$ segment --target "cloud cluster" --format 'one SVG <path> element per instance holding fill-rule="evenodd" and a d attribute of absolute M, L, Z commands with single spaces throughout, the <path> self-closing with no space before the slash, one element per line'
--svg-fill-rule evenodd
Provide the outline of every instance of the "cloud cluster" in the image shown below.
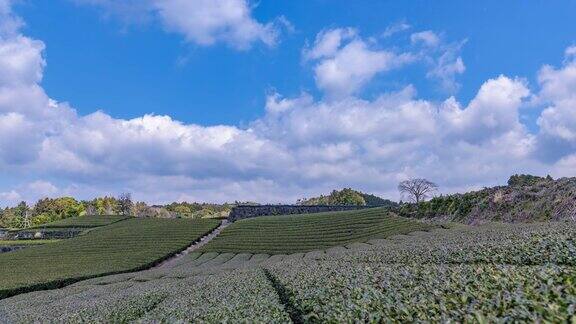
<path fill-rule="evenodd" d="M 371 48 L 370 44 L 359 36 L 357 30 L 350 28 L 337 28 L 324 31 L 318 34 L 312 47 L 304 50 L 304 58 L 315 62 L 314 72 L 317 86 L 331 97 L 342 98 L 354 94 L 378 74 L 384 72 L 399 68 L 415 59 L 410 53 L 395 53 L 391 51 Z"/>
<path fill-rule="evenodd" d="M 168 116 L 147 115 L 129 120 L 119 119 L 99 111 L 82 116 L 67 104 L 51 100 L 40 85 L 45 65 L 43 56 L 44 44 L 21 34 L 16 27 L 0 27 L 0 123 L 0 175 L 27 173 L 32 182 L 12 186 L 0 185 L 0 205 L 13 204 L 16 200 L 68 194 L 85 198 L 131 190 L 136 198 L 154 203 L 175 200 L 201 200 L 214 201 L 255 200 L 265 202 L 288 202 L 307 195 L 322 193 L 337 187 L 349 186 L 395 198 L 396 183 L 409 177 L 426 177 L 439 183 L 444 192 L 464 190 L 502 182 L 513 172 L 547 173 L 552 170 L 553 175 L 566 175 L 576 168 L 576 113 L 576 64 L 572 48 L 567 50 L 565 63 L 560 67 L 544 66 L 539 73 L 539 90 L 533 93 L 524 79 L 499 76 L 486 81 L 468 104 L 461 104 L 453 96 L 440 103 L 419 98 L 413 85 L 396 92 L 382 93 L 371 101 L 353 95 L 377 74 L 395 68 L 407 61 L 411 55 L 379 49 L 352 29 L 334 29 L 321 32 L 313 44 L 304 50 L 304 58 L 313 64 L 319 88 L 327 92 L 331 98 L 317 99 L 306 93 L 291 99 L 272 92 L 267 98 L 265 115 L 243 128 L 227 125 L 208 127 L 180 122 Z M 541 103 L 546 106 L 538 120 L 540 131 L 531 134 L 520 121 L 520 114 L 527 101 Z M 18 18 L 11 13 L 5 0 L 0 0 L 0 13 L 9 26 L 18 26 Z M 427 40 L 426 47 L 435 43 Z"/>
<path fill-rule="evenodd" d="M 277 42 L 280 31 L 283 27 L 289 24 L 285 18 L 281 17 L 272 22 L 262 24 L 252 17 L 252 11 L 253 7 L 248 0 L 98 0 L 74 0 L 76 3 L 99 6 L 109 15 L 117 15 L 130 23 L 152 20 L 158 20 L 167 31 L 179 33 L 185 37 L 187 41 L 203 46 L 207 46 L 221 42 L 238 49 L 246 49 L 256 42 L 260 42 L 268 46 L 274 46 Z"/>
<path fill-rule="evenodd" d="M 427 63 L 429 67 L 428 78 L 439 81 L 441 89 L 449 93 L 454 93 L 459 89 L 459 85 L 455 78 L 466 71 L 466 67 L 460 53 L 467 40 L 453 43 L 448 43 L 444 41 L 442 36 L 431 30 L 427 30 L 411 34 L 410 39 L 413 45 L 421 48 L 418 55 L 420 59 Z"/>
<path fill-rule="evenodd" d="M 519 111 L 529 92 L 524 81 L 501 76 L 485 82 L 475 97 L 467 106 L 463 106 L 453 98 L 437 103 L 417 98 L 414 89 L 410 86 L 398 92 L 385 94 L 371 101 L 351 97 L 334 101 L 310 101 L 306 96 L 292 99 L 283 98 L 277 94 L 269 97 L 268 106 L 282 105 L 281 113 L 270 114 L 254 123 L 253 128 L 256 133 L 286 146 L 297 161 L 302 183 L 331 181 L 337 185 L 351 184 L 376 191 L 382 190 L 395 196 L 392 192 L 396 183 L 407 177 L 423 176 L 435 179 L 450 190 L 493 183 L 497 179 L 505 179 L 512 171 L 539 168 L 539 163 L 529 159 L 533 148 L 533 138 L 519 121 Z M 504 161 L 515 161 L 511 165 Z"/>
<path fill-rule="evenodd" d="M 410 46 L 391 49 L 381 48 L 379 39 L 374 37 L 366 38 L 361 37 L 357 29 L 351 28 L 332 28 L 319 32 L 313 44 L 304 48 L 302 56 L 305 62 L 312 63 L 317 86 L 330 98 L 340 99 L 354 95 L 360 95 L 362 90 L 370 81 L 383 74 L 403 67 L 410 64 L 421 63 L 428 68 L 427 77 L 439 83 L 441 90 L 450 93 L 455 93 L 459 87 L 456 77 L 465 72 L 466 68 L 460 53 L 466 41 L 451 43 L 446 42 L 442 36 L 430 30 L 415 32 L 409 35 Z M 389 26 L 381 36 L 387 39 L 411 28 L 406 22 Z"/>
<path fill-rule="evenodd" d="M 12 9 L 12 0 L 0 0 L 0 34 L 2 37 L 6 37 L 6 35 L 12 35 L 18 32 L 18 31 L 23 25 L 23 21 L 18 17 L 13 14 Z"/>
<path fill-rule="evenodd" d="M 572 46 L 567 49 L 563 68 L 557 68 L 547 65 L 543 67 L 538 74 L 538 80 L 541 87 L 537 100 L 545 104 L 546 106 L 537 121 L 541 135 L 538 143 L 539 157 L 545 161 L 554 161 L 561 158 L 573 160 L 576 156 L 576 47 Z"/>

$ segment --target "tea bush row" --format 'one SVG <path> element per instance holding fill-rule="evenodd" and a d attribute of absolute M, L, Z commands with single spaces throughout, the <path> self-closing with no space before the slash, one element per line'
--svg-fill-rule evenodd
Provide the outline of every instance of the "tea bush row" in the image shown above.
<path fill-rule="evenodd" d="M 155 219 L 131 219 L 107 226 L 97 228 L 82 236 L 50 244 L 32 247 L 15 252 L 0 254 L 0 298 L 26 291 L 59 287 L 82 279 L 114 273 L 139 270 L 150 266 L 184 249 L 193 242 L 218 226 L 218 220 Z"/>
<path fill-rule="evenodd" d="M 282 261 L 268 267 L 290 293 L 291 299 L 307 322 L 379 322 L 389 320 L 404 322 L 424 321 L 429 322 L 506 322 L 515 321 L 538 322 L 576 322 L 576 223 L 557 223 L 531 224 L 491 224 L 479 227 L 465 227 L 397 237 L 393 239 L 372 241 L 373 246 L 358 250 L 319 254 L 316 260 L 304 259 L 300 262 Z"/>
<path fill-rule="evenodd" d="M 419 233 L 412 235 L 392 237 L 388 240 L 372 240 L 373 246 L 354 253 L 356 260 L 364 262 L 402 263 L 406 264 L 415 263 L 470 263 L 508 264 L 523 265 L 540 265 L 550 263 L 561 265 L 576 266 L 576 225 L 572 222 L 551 222 L 547 223 L 519 224 L 488 224 L 483 226 L 465 227 L 450 230 L 442 229 L 435 230 L 431 233 Z M 329 257 L 333 259 L 338 256 L 333 253 Z"/>
<path fill-rule="evenodd" d="M 120 274 L 83 281 L 62 289 L 24 294 L 0 301 L 0 310 L 5 310 L 5 318 L 0 317 L 0 322 L 43 322 L 47 321 L 130 322 L 290 322 L 288 310 L 293 310 L 306 323 L 328 322 L 575 322 L 576 296 L 576 244 L 576 224 L 555 222 L 530 224 L 489 224 L 477 227 L 457 226 L 449 229 L 435 228 L 427 232 L 418 232 L 381 239 L 374 239 L 358 248 L 335 248 L 303 254 L 282 255 L 218 253 L 193 253 L 181 259 L 171 268 Z"/>
<path fill-rule="evenodd" d="M 104 226 L 109 225 L 113 223 L 125 220 L 130 218 L 129 216 L 113 215 L 92 215 L 88 216 L 81 216 L 68 218 L 34 227 L 35 228 L 44 228 L 48 229 L 53 228 L 88 228 Z"/>
<path fill-rule="evenodd" d="M 319 262 L 307 264 L 302 263 L 288 267 L 281 265 L 274 266 L 274 272 L 291 293 L 291 300 L 303 315 L 306 322 L 380 322 L 392 319 L 399 322 L 495 322 L 499 321 L 552 322 L 567 322 L 575 320 L 576 294 L 576 268 L 553 265 L 531 266 L 521 266 L 478 264 L 413 264 L 409 265 L 372 263 L 368 264 L 344 262 Z"/>
<path fill-rule="evenodd" d="M 203 248 L 202 252 L 215 252 L 284 254 L 288 253 L 305 252 L 365 241 L 376 238 L 384 238 L 394 235 L 407 233 L 419 230 L 428 230 L 434 226 L 391 215 L 385 208 L 372 208 L 369 209 L 339 212 L 332 212 L 302 215 L 295 215 L 260 217 L 237 221 L 228 227 L 217 237 Z"/>
<path fill-rule="evenodd" d="M 115 275 L 110 282 L 105 278 L 90 280 L 91 284 L 77 284 L 58 290 L 39 292 L 17 296 L 0 302 L 0 322 L 99 322 L 103 323 L 148 322 L 214 322 L 286 323 L 290 320 L 276 293 L 269 283 L 262 270 L 254 269 L 248 271 L 222 272 L 212 275 L 202 275 L 178 277 L 139 277 L 134 274 Z"/>

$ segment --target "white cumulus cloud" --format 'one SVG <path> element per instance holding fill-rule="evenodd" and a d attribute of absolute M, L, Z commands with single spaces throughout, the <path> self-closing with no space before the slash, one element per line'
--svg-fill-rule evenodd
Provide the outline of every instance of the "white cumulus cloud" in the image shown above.
<path fill-rule="evenodd" d="M 418 56 L 430 66 L 426 77 L 439 81 L 441 89 L 449 93 L 454 93 L 459 89 L 459 85 L 455 78 L 466 71 L 466 67 L 460 54 L 462 47 L 466 44 L 466 40 L 453 43 L 447 43 L 440 34 L 430 30 L 414 33 L 410 37 L 413 45 L 418 46 L 422 48 Z"/>
<path fill-rule="evenodd" d="M 489 80 L 484 83 L 476 96 L 465 109 L 461 109 L 458 104 L 452 100 L 448 100 L 444 106 L 443 112 L 446 123 L 449 125 L 449 130 L 456 135 L 456 138 L 463 138 L 470 142 L 475 143 L 500 136 L 511 131 L 523 131 L 523 126 L 518 119 L 519 112 L 524 100 L 531 94 L 524 81 L 503 76 Z"/>
<path fill-rule="evenodd" d="M 372 49 L 368 42 L 358 36 L 356 30 L 348 28 L 344 29 L 339 28 L 325 31 L 318 34 L 313 47 L 304 51 L 304 57 L 309 60 L 314 59 L 315 63 L 314 69 L 317 86 L 331 97 L 342 98 L 356 93 L 379 73 L 396 69 L 414 60 L 413 56 L 409 53 L 397 53 L 387 50 Z"/>
<path fill-rule="evenodd" d="M 566 59 L 563 66 L 558 68 L 548 65 L 544 66 L 539 72 L 538 79 L 541 89 L 537 99 L 540 102 L 546 105 L 537 121 L 540 128 L 539 141 L 540 157 L 546 160 L 554 160 L 562 157 L 566 154 L 571 154 L 576 150 L 576 58 L 571 53 L 573 47 L 569 47 L 566 51 Z"/>
<path fill-rule="evenodd" d="M 73 0 L 77 3 L 99 6 L 105 10 L 107 14 L 118 15 L 128 22 L 138 22 L 152 20 L 158 20 L 167 31 L 179 33 L 189 42 L 203 46 L 209 46 L 221 42 L 238 49 L 248 49 L 255 43 L 260 42 L 268 46 L 273 46 L 277 43 L 280 32 L 282 28 L 292 29 L 290 23 L 282 16 L 271 22 L 261 23 L 253 17 L 253 9 L 255 5 L 248 0 L 112 0 Z"/>

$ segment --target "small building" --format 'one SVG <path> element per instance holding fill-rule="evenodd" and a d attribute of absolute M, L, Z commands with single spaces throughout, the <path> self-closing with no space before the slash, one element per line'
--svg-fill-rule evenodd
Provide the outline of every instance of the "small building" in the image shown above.
<path fill-rule="evenodd" d="M 0 228 L 0 239 L 4 239 L 6 236 L 8 232 L 9 231 L 3 228 Z"/>

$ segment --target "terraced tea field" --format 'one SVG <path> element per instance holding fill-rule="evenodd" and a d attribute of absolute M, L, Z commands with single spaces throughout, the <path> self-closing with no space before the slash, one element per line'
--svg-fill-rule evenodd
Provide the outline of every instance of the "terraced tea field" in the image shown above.
<path fill-rule="evenodd" d="M 59 242 L 61 240 L 54 240 L 48 239 L 46 240 L 0 240 L 0 246 L 30 246 L 46 244 L 51 243 Z"/>
<path fill-rule="evenodd" d="M 68 218 L 34 227 L 39 229 L 42 228 L 90 228 L 104 226 L 109 225 L 113 223 L 125 220 L 131 218 L 127 216 L 113 215 L 95 215 L 93 216 L 84 216 L 74 217 Z"/>
<path fill-rule="evenodd" d="M 457 226 L 449 229 L 435 228 L 429 231 L 372 240 L 367 244 L 287 255 L 216 253 L 191 253 L 170 268 L 120 274 L 86 280 L 61 289 L 24 294 L 0 301 L 0 322 L 180 322 L 275 322 L 280 323 L 301 322 L 308 323 L 331 322 L 514 322 L 555 322 L 573 323 L 576 319 L 576 223 L 543 223 L 539 224 L 493 224 L 477 227 Z"/>
<path fill-rule="evenodd" d="M 478 228 L 465 228 L 449 230 L 436 237 L 424 234 L 417 237 L 403 237 L 379 242 L 373 246 L 354 253 L 339 253 L 324 257 L 315 262 L 302 262 L 290 264 L 284 261 L 271 266 L 270 270 L 289 293 L 289 303 L 299 311 L 307 322 L 380 321 L 391 319 L 401 322 L 423 321 L 428 322 L 499 322 L 514 321 L 537 322 L 574 322 L 576 318 L 576 225 L 572 222 L 528 225 L 490 225 Z"/>
<path fill-rule="evenodd" d="M 132 218 L 127 216 L 112 215 L 106 216 L 94 215 L 96 216 L 88 216 L 72 217 L 38 226 L 20 230 L 14 230 L 9 232 L 7 237 L 10 239 L 21 241 L 56 239 L 68 239 L 79 235 L 88 230 L 98 227 L 105 226 Z"/>
<path fill-rule="evenodd" d="M 47 239 L 45 240 L 0 240 L 0 253 L 6 253 L 11 252 L 25 248 L 46 244 L 53 243 L 61 240 Z"/>
<path fill-rule="evenodd" d="M 101 275 L 143 269 L 183 249 L 218 226 L 219 221 L 214 220 L 158 219 L 130 219 L 105 226 L 96 228 L 85 234 L 74 238 L 50 244 L 32 247 L 15 252 L 0 254 L 0 298 L 31 290 L 54 288 L 80 280 Z"/>
<path fill-rule="evenodd" d="M 403 218 L 393 216 L 385 208 L 373 208 L 369 209 L 339 212 L 332 212 L 301 215 L 294 215 L 259 217 L 237 221 L 228 227 L 215 239 L 200 250 L 204 252 L 223 252 L 240 253 L 244 252 L 274 254 L 281 254 L 312 251 L 359 242 L 365 242 L 372 239 L 380 239 L 395 235 L 418 231 L 429 230 L 433 226 Z"/>

